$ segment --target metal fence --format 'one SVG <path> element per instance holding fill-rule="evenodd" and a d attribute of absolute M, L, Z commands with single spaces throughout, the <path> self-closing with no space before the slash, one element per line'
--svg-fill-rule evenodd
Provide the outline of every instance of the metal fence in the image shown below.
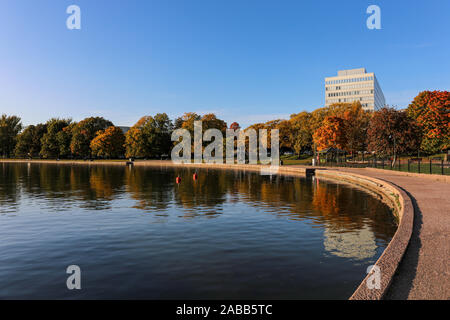
<path fill-rule="evenodd" d="M 334 167 L 342 167 L 365 168 L 369 167 L 374 168 L 407 172 L 429 174 L 450 175 L 450 161 L 445 161 L 439 158 L 431 159 L 414 158 L 406 159 L 398 159 L 394 165 L 391 159 L 385 159 L 374 158 L 363 161 L 355 161 L 345 160 L 341 161 L 320 163 L 319 166 Z"/>

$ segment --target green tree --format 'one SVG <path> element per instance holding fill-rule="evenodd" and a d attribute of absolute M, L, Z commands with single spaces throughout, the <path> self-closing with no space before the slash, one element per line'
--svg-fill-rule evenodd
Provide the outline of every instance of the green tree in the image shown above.
<path fill-rule="evenodd" d="M 167 114 L 163 113 L 161 114 L 157 114 L 153 117 L 149 116 L 142 117 L 126 134 L 126 140 L 125 144 L 126 148 L 126 157 L 149 158 L 161 156 L 163 154 L 169 154 L 171 147 L 171 133 L 173 129 L 172 123 Z"/>
<path fill-rule="evenodd" d="M 38 157 L 41 149 L 41 140 L 43 136 L 47 131 L 47 127 L 46 124 L 39 124 L 35 126 L 33 125 L 28 126 L 18 135 L 17 139 L 17 143 L 15 147 L 14 154 L 15 152 L 15 157 L 19 158 L 32 157 Z"/>
<path fill-rule="evenodd" d="M 16 116 L 8 116 L 5 114 L 3 114 L 0 119 L 0 155 L 4 157 L 9 157 L 13 154 L 15 147 L 17 139 L 17 135 L 18 135 L 22 128 L 21 119 Z"/>
<path fill-rule="evenodd" d="M 183 122 L 183 117 L 177 117 L 174 121 L 173 125 L 174 129 L 178 129 L 182 128 L 182 127 L 184 120 Z"/>
<path fill-rule="evenodd" d="M 57 138 L 59 132 L 60 132 L 71 123 L 71 119 L 63 119 L 51 118 L 46 124 L 47 132 L 43 136 L 41 140 L 42 147 L 40 153 L 41 156 L 45 158 L 60 158 L 60 146 Z"/>
<path fill-rule="evenodd" d="M 61 131 L 57 133 L 56 138 L 59 148 L 60 157 L 64 158 L 68 158 L 72 156 L 71 148 L 70 147 L 72 139 L 74 127 L 78 124 L 75 122 L 71 122 L 68 126 L 64 127 Z"/>
<path fill-rule="evenodd" d="M 157 155 L 167 154 L 167 156 L 170 152 L 172 144 L 171 140 L 171 136 L 173 129 L 173 124 L 172 122 L 166 113 L 159 113 L 155 115 L 154 119 L 156 126 L 156 131 L 157 137 L 155 146 L 154 151 Z"/>

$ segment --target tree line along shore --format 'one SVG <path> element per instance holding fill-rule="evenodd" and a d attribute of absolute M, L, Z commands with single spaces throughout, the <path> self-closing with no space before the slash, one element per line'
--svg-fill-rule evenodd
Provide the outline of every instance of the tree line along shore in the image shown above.
<path fill-rule="evenodd" d="M 421 153 L 427 155 L 445 152 L 450 148 L 450 91 L 423 91 L 416 96 L 406 109 L 401 110 L 389 107 L 385 107 L 375 111 L 364 111 L 359 102 L 349 103 L 338 103 L 309 112 L 305 111 L 291 115 L 289 120 L 280 119 L 254 124 L 245 129 L 268 129 L 268 140 L 270 140 L 270 129 L 279 129 L 280 150 L 292 152 L 299 157 L 303 153 L 310 153 L 329 148 L 341 149 L 352 155 L 362 152 L 368 152 L 383 156 L 402 154 L 407 155 Z M 214 114 L 199 115 L 193 112 L 188 112 L 172 121 L 165 112 L 143 117 L 127 131 L 102 117 L 90 117 L 77 122 L 67 119 L 52 118 L 46 122 L 24 127 L 19 116 L 3 114 L 0 119 L 0 156 L 4 158 L 79 159 L 118 159 L 129 158 L 152 159 L 170 155 L 171 150 L 176 143 L 171 140 L 172 131 L 180 128 L 187 129 L 193 137 L 194 129 L 194 121 L 202 121 L 203 131 L 213 128 L 221 130 L 224 136 L 227 128 L 236 130 L 241 129 L 237 121 L 229 125 Z"/>

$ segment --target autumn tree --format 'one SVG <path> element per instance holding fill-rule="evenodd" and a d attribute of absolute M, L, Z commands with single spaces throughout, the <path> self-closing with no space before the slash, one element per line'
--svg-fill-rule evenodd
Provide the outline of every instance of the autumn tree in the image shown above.
<path fill-rule="evenodd" d="M 8 116 L 4 113 L 0 118 L 0 155 L 9 158 L 13 153 L 16 144 L 17 136 L 22 128 L 21 119 L 16 116 Z"/>
<path fill-rule="evenodd" d="M 224 144 L 224 154 L 226 154 L 227 140 L 231 141 L 231 142 L 234 147 L 234 149 L 236 149 L 238 145 L 238 141 L 237 140 L 234 136 L 230 136 L 230 137 L 225 136 Z M 239 124 L 240 123 L 234 122 L 228 128 L 235 131 L 235 133 L 239 131 L 241 128 Z"/>
<path fill-rule="evenodd" d="M 194 125 L 196 121 L 202 121 L 202 134 L 204 134 L 206 130 L 211 129 L 217 129 L 221 131 L 224 137 L 226 136 L 227 123 L 219 118 L 214 114 L 212 113 L 201 116 L 194 112 L 183 113 L 183 116 L 175 120 L 175 129 L 184 129 L 188 130 L 192 138 L 191 151 L 194 152 Z M 209 143 L 203 140 L 203 147 Z M 175 145 L 179 142 L 174 142 Z"/>
<path fill-rule="evenodd" d="M 396 157 L 399 153 L 411 153 L 417 151 L 420 145 L 421 140 L 420 129 L 414 121 L 408 116 L 406 112 L 387 107 L 386 107 L 374 112 L 369 124 L 367 135 L 368 149 L 384 156 L 391 154 L 394 156 L 392 165 L 395 165 Z"/>
<path fill-rule="evenodd" d="M 180 128 L 185 129 L 189 131 L 192 138 L 194 135 L 194 122 L 202 120 L 201 116 L 194 112 L 187 112 L 189 113 L 184 113 L 183 116 L 177 119 L 175 125 L 176 128 Z"/>
<path fill-rule="evenodd" d="M 336 103 L 329 106 L 317 109 L 311 112 L 311 116 L 309 121 L 310 127 L 312 134 L 322 127 L 326 119 L 332 117 L 338 117 L 344 119 L 345 112 L 349 112 L 355 104 L 359 104 L 359 101 L 354 103 Z M 313 149 L 315 150 L 318 146 L 314 144 Z M 315 144 L 314 138 L 312 143 Z"/>
<path fill-rule="evenodd" d="M 247 134 L 245 138 L 245 147 L 248 152 L 249 150 L 249 139 L 248 135 L 250 130 L 254 130 L 256 134 L 256 138 L 258 139 L 257 148 L 258 153 L 261 145 L 265 146 L 265 148 L 270 149 L 272 148 L 272 130 L 278 130 L 279 140 L 279 147 L 285 149 L 292 149 L 293 137 L 293 133 L 291 123 L 287 120 L 279 119 L 271 120 L 264 123 L 257 123 L 250 126 L 244 130 Z M 261 130 L 267 130 L 267 134 L 265 140 L 261 134 Z"/>
<path fill-rule="evenodd" d="M 292 132 L 291 137 L 292 135 L 292 147 L 296 154 L 300 157 L 301 151 L 308 150 L 312 149 L 312 144 L 313 140 L 312 138 L 311 119 L 312 115 L 307 112 L 303 112 L 291 115 L 289 122 L 291 127 Z"/>
<path fill-rule="evenodd" d="M 125 145 L 125 136 L 120 128 L 115 126 L 111 126 L 106 129 L 98 131 L 95 138 L 91 141 L 90 146 L 93 156 L 104 158 L 119 158 L 124 156 L 125 150 L 124 143 Z"/>
<path fill-rule="evenodd" d="M 230 129 L 235 130 L 235 131 L 240 129 L 240 127 L 239 123 L 235 122 L 234 122 L 230 125 Z"/>
<path fill-rule="evenodd" d="M 14 154 L 15 152 L 15 157 L 19 158 L 30 157 L 38 157 L 41 149 L 41 140 L 43 136 L 47 131 L 47 126 L 44 124 L 38 124 L 36 125 L 29 125 L 18 135 L 17 139 L 17 143 L 15 147 Z"/>
<path fill-rule="evenodd" d="M 222 142 L 223 152 L 226 152 L 226 137 L 227 123 L 223 120 L 218 118 L 215 114 L 211 113 L 203 115 L 201 119 L 202 123 L 202 133 L 204 134 L 207 130 L 212 129 L 216 129 L 222 132 L 222 139 L 221 137 Z M 204 149 L 210 142 L 205 140 L 204 140 L 203 139 L 202 148 L 202 153 Z"/>
<path fill-rule="evenodd" d="M 151 153 L 151 149 L 145 138 L 143 131 L 144 126 L 150 126 L 154 121 L 150 115 L 143 117 L 134 125 L 127 131 L 125 135 L 125 139 L 126 157 L 130 157 L 141 158 L 147 157 L 147 155 Z"/>
<path fill-rule="evenodd" d="M 313 140 L 317 147 L 318 151 L 331 147 L 339 149 L 344 149 L 347 143 L 347 139 L 346 135 L 347 125 L 346 121 L 342 118 L 335 116 L 330 116 L 323 119 L 322 126 L 315 130 L 313 136 Z"/>
<path fill-rule="evenodd" d="M 318 108 L 311 112 L 310 117 L 309 123 L 311 131 L 313 133 L 322 126 L 322 124 L 326 117 L 331 116 L 329 109 L 330 108 L 324 107 L 322 108 Z"/>
<path fill-rule="evenodd" d="M 201 119 L 203 128 L 203 132 L 209 129 L 217 129 L 221 131 L 223 135 L 225 135 L 227 127 L 227 123 L 224 121 L 218 118 L 215 114 L 211 113 L 209 114 L 205 114 Z"/>
<path fill-rule="evenodd" d="M 292 129 L 291 124 L 288 120 L 281 120 L 274 128 L 279 130 L 279 145 L 280 149 L 288 150 L 292 150 L 293 148 L 293 133 Z"/>
<path fill-rule="evenodd" d="M 417 95 L 407 109 L 408 115 L 414 119 L 421 129 L 423 137 L 420 149 L 430 154 L 437 153 L 450 147 L 450 91 L 423 91 Z"/>
<path fill-rule="evenodd" d="M 345 131 L 345 139 L 346 143 L 344 149 L 349 152 L 353 155 L 357 151 L 365 151 L 366 148 L 367 132 L 370 120 L 372 113 L 364 110 L 359 102 L 355 102 L 350 105 L 347 109 L 343 111 L 342 118 L 346 122 Z"/>
<path fill-rule="evenodd" d="M 128 157 L 145 158 L 150 158 L 160 156 L 164 154 L 169 154 L 171 147 L 171 133 L 173 129 L 173 125 L 167 114 L 164 113 L 158 114 L 153 117 L 149 116 L 144 116 L 132 127 L 128 131 L 125 136 L 126 156 Z"/>
<path fill-rule="evenodd" d="M 86 158 L 91 156 L 91 150 L 90 146 L 91 142 L 95 137 L 97 132 L 101 130 L 104 130 L 110 126 L 114 126 L 112 122 L 105 119 L 101 117 L 90 117 L 78 122 L 76 126 L 72 130 L 72 137 L 70 146 L 71 152 L 74 156 L 79 157 Z"/>
<path fill-rule="evenodd" d="M 249 135 L 248 135 L 250 130 L 255 130 L 257 139 L 259 139 L 259 130 L 262 129 L 267 129 L 266 124 L 262 123 L 258 123 L 251 125 L 245 129 L 241 129 L 241 132 L 245 133 L 244 145 L 246 154 L 247 153 L 250 152 L 249 147 L 250 147 L 249 142 Z M 234 141 L 235 148 L 238 146 L 237 141 L 238 137 L 237 136 L 235 141 L 234 138 L 235 137 L 231 137 Z M 257 143 L 257 151 L 259 151 L 259 143 Z"/>
<path fill-rule="evenodd" d="M 317 109 L 311 112 L 310 125 L 312 132 L 313 132 L 320 128 L 327 117 L 338 117 L 343 118 L 344 113 L 352 110 L 356 105 L 360 105 L 359 101 L 352 103 L 334 103 L 329 106 Z"/>
<path fill-rule="evenodd" d="M 60 154 L 60 149 L 59 144 L 57 138 L 58 133 L 65 127 L 71 123 L 71 119 L 63 119 L 51 118 L 46 124 L 47 131 L 41 139 L 42 149 L 41 147 L 40 155 L 45 158 L 59 158 Z"/>

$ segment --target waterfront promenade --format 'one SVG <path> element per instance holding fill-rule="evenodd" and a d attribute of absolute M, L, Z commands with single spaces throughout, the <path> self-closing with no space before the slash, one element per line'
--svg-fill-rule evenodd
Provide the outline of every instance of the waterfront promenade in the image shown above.
<path fill-rule="evenodd" d="M 333 170 L 348 172 L 384 180 L 404 190 L 411 198 L 414 208 L 414 219 L 413 230 L 409 245 L 402 260 L 385 297 L 385 299 L 450 299 L 450 177 L 419 175 L 408 175 L 396 172 L 374 169 L 367 169 L 333 168 Z"/>

